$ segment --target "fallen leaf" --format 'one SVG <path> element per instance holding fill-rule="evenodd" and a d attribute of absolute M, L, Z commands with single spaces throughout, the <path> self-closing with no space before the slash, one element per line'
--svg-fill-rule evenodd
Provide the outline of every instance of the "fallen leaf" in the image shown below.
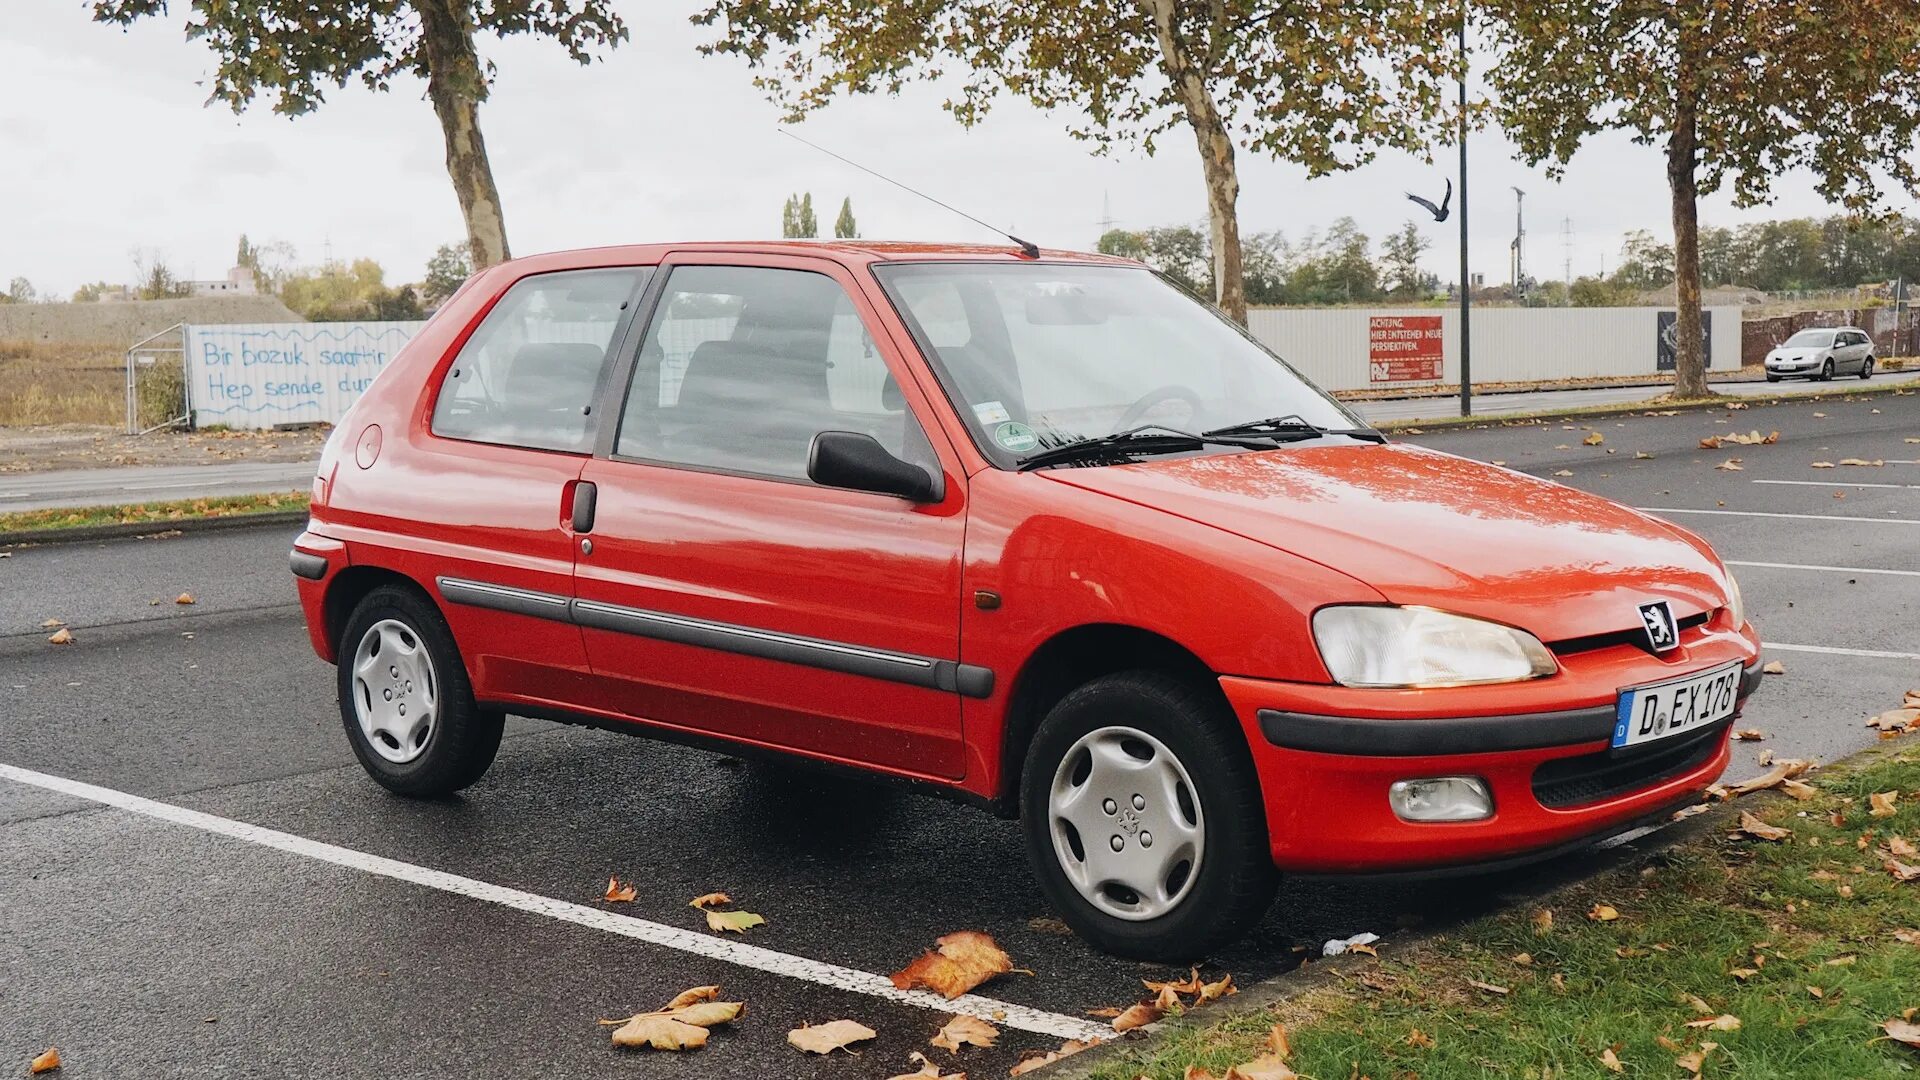
<path fill-rule="evenodd" d="M 1290 1056 L 1291 1051 L 1290 1042 L 1283 1024 L 1276 1023 L 1270 1028 L 1267 1039 L 1267 1043 L 1271 1056 L 1283 1060 Z"/>
<path fill-rule="evenodd" d="M 1756 762 L 1759 766 L 1764 767 L 1771 765 L 1774 759 L 1774 752 L 1770 748 L 1762 751 L 1757 755 Z"/>
<path fill-rule="evenodd" d="M 1014 970 L 1011 959 L 988 934 L 977 931 L 961 931 L 938 938 L 936 950 L 929 950 L 904 969 L 889 976 L 896 988 L 903 990 L 925 987 L 951 1000 L 969 991 L 996 975 Z"/>
<path fill-rule="evenodd" d="M 1624 1065 L 1611 1047 L 1603 1050 L 1600 1059 L 1602 1065 L 1611 1072 L 1618 1073 L 1624 1073 Z"/>
<path fill-rule="evenodd" d="M 1238 993 L 1238 988 L 1233 985 L 1233 976 L 1229 973 L 1219 981 L 1202 985 L 1195 1005 L 1202 1005 Z M 1354 951 L 1364 950 L 1377 956 L 1369 946 L 1359 946 Z"/>
<path fill-rule="evenodd" d="M 1701 439 L 1698 444 L 1701 449 L 1717 449 L 1721 446 L 1723 439 L 1721 436 L 1716 435 L 1706 437 Z"/>
<path fill-rule="evenodd" d="M 1687 1028 L 1708 1029 L 1718 1031 L 1731 1031 L 1740 1030 L 1741 1022 L 1737 1017 L 1730 1014 L 1721 1014 L 1711 1018 L 1686 1023 Z"/>
<path fill-rule="evenodd" d="M 918 1071 L 894 1076 L 888 1080 L 966 1080 L 965 1073 L 944 1073 L 939 1066 L 930 1061 L 921 1053 L 915 1051 L 909 1053 L 909 1060 L 918 1062 L 921 1067 Z"/>
<path fill-rule="evenodd" d="M 47 638 L 48 642 L 55 645 L 67 645 L 73 643 L 75 639 L 74 635 L 66 628 L 62 627 Z"/>
<path fill-rule="evenodd" d="M 851 1043 L 869 1040 L 877 1037 L 877 1032 L 852 1020 L 842 1019 L 815 1026 L 804 1025 L 789 1032 L 787 1038 L 789 1043 L 802 1051 L 825 1055 L 836 1049 L 844 1049 Z"/>
<path fill-rule="evenodd" d="M 1734 977 L 1744 981 L 1759 973 L 1758 970 L 1753 968 L 1736 968 L 1730 969 L 1729 974 Z"/>
<path fill-rule="evenodd" d="M 1011 1068 L 1008 1075 L 1016 1077 L 1078 1053 L 1099 1044 L 1101 1040 L 1068 1040 L 1057 1050 L 1043 1053 L 1030 1051 L 1024 1054 L 1019 1062 Z"/>
<path fill-rule="evenodd" d="M 1566 993 L 1566 985 L 1563 973 L 1556 972 L 1550 977 L 1549 982 L 1550 986 L 1558 993 L 1562 994 Z"/>
<path fill-rule="evenodd" d="M 1555 470 L 1551 475 L 1558 477 L 1569 477 L 1573 475 L 1572 470 Z"/>
<path fill-rule="evenodd" d="M 1871 467 L 1879 467 L 1884 465 L 1884 460 L 1876 460 L 1870 461 L 1857 458 L 1842 458 L 1838 464 L 1842 466 Z"/>
<path fill-rule="evenodd" d="M 1912 929 L 1897 929 L 1890 932 L 1895 939 L 1908 944 L 1920 946 L 1920 930 Z"/>
<path fill-rule="evenodd" d="M 1736 837 L 1741 834 L 1768 841 L 1781 841 L 1791 835 L 1790 829 L 1770 825 L 1748 812 L 1743 811 L 1739 816 L 1738 831 L 1732 835 Z"/>
<path fill-rule="evenodd" d="M 1511 958 L 1512 961 L 1523 966 L 1530 966 L 1533 962 L 1533 958 L 1531 954 L 1526 952 L 1515 953 Z"/>
<path fill-rule="evenodd" d="M 1782 781 L 1780 788 L 1782 792 L 1799 801 L 1804 801 L 1812 798 L 1818 794 L 1818 789 L 1801 781 L 1789 779 Z"/>
<path fill-rule="evenodd" d="M 1854 965 L 1857 960 L 1857 955 L 1853 954 L 1847 954 L 1830 959 L 1824 962 L 1823 966 L 1846 967 Z"/>
<path fill-rule="evenodd" d="M 667 1012 L 705 1001 L 711 1001 L 717 998 L 721 988 L 717 985 L 712 985 L 692 988 L 677 995 L 664 1007 Z"/>
<path fill-rule="evenodd" d="M 972 1045 L 980 1047 L 993 1047 L 1000 1031 L 990 1023 L 973 1016 L 956 1015 L 945 1024 L 930 1041 L 932 1045 L 957 1053 L 962 1045 Z"/>
<path fill-rule="evenodd" d="M 1280 1059 L 1272 1055 L 1264 1055 L 1247 1062 L 1231 1066 L 1221 1080 L 1297 1080 L 1298 1075 Z"/>
<path fill-rule="evenodd" d="M 1535 911 L 1531 920 L 1533 929 L 1536 934 L 1547 934 L 1553 929 L 1554 917 L 1551 909 L 1542 908 Z"/>
<path fill-rule="evenodd" d="M 1712 1042 L 1703 1042 L 1697 1051 L 1676 1058 L 1675 1064 L 1685 1070 L 1698 1074 L 1701 1070 L 1707 1057 L 1719 1044 Z"/>
<path fill-rule="evenodd" d="M 1710 808 L 1708 804 L 1702 803 L 1682 808 L 1671 815 L 1671 820 L 1678 821 L 1702 813 L 1707 812 Z"/>
<path fill-rule="evenodd" d="M 1739 741 L 1763 741 L 1766 737 L 1765 733 L 1758 729 L 1749 728 L 1740 730 L 1735 733 L 1734 738 Z"/>
<path fill-rule="evenodd" d="M 1834 463 L 1822 461 L 1817 461 L 1810 464 L 1810 468 L 1821 469 L 1830 469 L 1835 467 Z"/>
<path fill-rule="evenodd" d="M 1510 993 L 1509 988 L 1473 979 L 1466 980 L 1470 986 L 1491 993 L 1504 996 Z"/>
<path fill-rule="evenodd" d="M 1596 903 L 1590 910 L 1587 917 L 1592 921 L 1603 922 L 1613 921 L 1619 918 L 1619 912 L 1610 905 Z"/>
<path fill-rule="evenodd" d="M 1920 855 L 1920 850 L 1911 842 L 1900 836 L 1894 835 L 1888 837 L 1887 846 L 1888 851 L 1892 856 L 1905 858 Z"/>
<path fill-rule="evenodd" d="M 731 932 L 743 934 L 748 929 L 766 924 L 766 919 L 758 914 L 745 911 L 719 911 L 708 909 L 703 909 L 709 929 L 715 932 Z"/>
<path fill-rule="evenodd" d="M 696 898 L 688 903 L 691 908 L 704 909 L 711 906 L 725 905 L 733 902 L 727 893 L 721 892 L 713 892 Z"/>
<path fill-rule="evenodd" d="M 1595 446 L 1602 445 L 1605 441 L 1604 435 L 1596 431 L 1587 436 L 1582 440 L 1582 444 L 1588 446 Z"/>
<path fill-rule="evenodd" d="M 634 1048 L 649 1047 L 654 1049 L 674 1051 L 704 1047 L 708 1039 L 708 1029 L 662 1014 L 637 1014 L 612 1033 L 612 1040 L 615 1046 Z"/>
<path fill-rule="evenodd" d="M 1872 793 L 1869 797 L 1871 808 L 1870 817 L 1880 818 L 1894 816 L 1897 812 L 1895 807 L 1899 794 L 1896 789 L 1884 792 Z"/>
<path fill-rule="evenodd" d="M 1109 1006 L 1086 1010 L 1086 1015 L 1097 1018 L 1110 1019 L 1114 1018 L 1120 1015 L 1123 1010 L 1116 1007 Z"/>
<path fill-rule="evenodd" d="M 1730 798 L 1776 787 L 1786 780 L 1796 778 L 1806 773 L 1811 767 L 1811 762 L 1799 759 L 1783 759 L 1775 762 L 1771 770 L 1766 773 L 1735 785 L 1728 789 Z"/>
<path fill-rule="evenodd" d="M 1920 1048 L 1920 1026 L 1906 1020 L 1888 1020 L 1881 1025 L 1887 1037 L 1911 1047 Z"/>
<path fill-rule="evenodd" d="M 1688 995 L 1685 1000 L 1685 1004 L 1696 1014 L 1710 1016 L 1716 1014 L 1717 1010 L 1710 1005 L 1697 995 Z"/>
<path fill-rule="evenodd" d="M 1135 1003 L 1111 1021 L 1115 1033 L 1122 1033 L 1158 1022 L 1164 1016 L 1164 1011 L 1157 1003 Z"/>
<path fill-rule="evenodd" d="M 1866 726 L 1884 731 L 1904 731 L 1920 725 L 1920 708 L 1904 707 L 1882 713 L 1871 718 L 1866 722 Z"/>
<path fill-rule="evenodd" d="M 1743 471 L 1743 466 L 1740 462 L 1741 459 L 1733 458 L 1735 459 L 1728 459 L 1715 466 L 1716 469 L 1726 471 Z"/>
<path fill-rule="evenodd" d="M 1809 994 L 1816 999 L 1824 999 L 1825 995 L 1824 990 L 1820 987 L 1809 984 L 1806 988 Z"/>
<path fill-rule="evenodd" d="M 1142 984 L 1148 991 L 1157 995 L 1161 995 L 1170 990 L 1177 994 L 1198 994 L 1203 983 L 1198 974 L 1197 968 L 1192 968 L 1189 975 L 1186 979 L 1158 981 L 1142 979 Z"/>
<path fill-rule="evenodd" d="M 192 605 L 196 603 L 194 596 L 188 592 L 183 592 L 176 597 L 174 602 L 178 605 Z"/>
<path fill-rule="evenodd" d="M 631 884 L 622 886 L 616 877 L 610 877 L 603 899 L 608 902 L 631 902 L 637 897 L 636 888 Z"/>
<path fill-rule="evenodd" d="M 62 620 L 50 618 L 43 621 L 39 624 L 41 628 L 46 629 L 61 627 L 66 625 Z"/>
<path fill-rule="evenodd" d="M 62 1063 L 57 1048 L 51 1047 L 31 1060 L 29 1067 L 29 1073 L 35 1075 L 60 1068 Z"/>
<path fill-rule="evenodd" d="M 1920 866 L 1911 865 L 1889 858 L 1883 864 L 1883 868 L 1893 875 L 1896 881 L 1904 883 L 1920 880 Z"/>

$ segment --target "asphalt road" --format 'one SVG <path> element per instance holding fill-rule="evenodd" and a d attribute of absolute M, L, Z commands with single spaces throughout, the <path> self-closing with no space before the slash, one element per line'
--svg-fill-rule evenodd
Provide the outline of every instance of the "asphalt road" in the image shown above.
<path fill-rule="evenodd" d="M 422 804 L 389 797 L 360 774 L 339 731 L 330 669 L 312 656 L 285 571 L 286 530 L 257 530 L 16 550 L 0 567 L 0 972 L 0 1071 L 56 1044 L 69 1062 L 60 1076 L 885 1077 L 904 1071 L 947 1014 L 928 1001 L 889 998 L 875 983 L 952 929 L 988 930 L 1033 974 L 1003 976 L 977 991 L 1008 1011 L 999 1046 L 938 1059 L 977 1078 L 1003 1075 L 1020 1050 L 1053 1046 L 1094 1007 L 1127 1004 L 1160 968 L 1102 957 L 1060 931 L 1024 864 L 1016 826 L 941 800 L 582 729 L 515 720 L 492 773 L 462 798 Z M 1742 747 L 1732 775 L 1749 775 L 1757 750 L 1830 759 L 1871 742 L 1862 720 L 1920 681 L 1920 443 L 1920 395 L 1434 434 L 1415 441 L 1557 479 L 1668 515 L 1709 538 L 1740 572 L 1753 616 L 1788 673 L 1769 678 L 1743 721 L 1769 737 Z M 1207 969 L 1247 982 L 1290 968 L 1295 947 L 1365 930 L 1446 923 L 1587 855 L 1539 871 L 1425 887 L 1294 881 L 1254 936 L 1211 959 Z M 684 988 L 717 982 L 748 1011 L 701 1052 L 615 1052 L 595 1020 L 656 1006 Z M 718 888 L 770 920 L 744 942 L 763 951 L 724 956 L 686 901 Z M 805 1057 L 784 1043 L 789 1028 L 845 1016 L 881 1033 L 856 1056 Z M 1700 451 L 1704 434 L 1781 430 L 1776 445 Z M 639 885 L 634 904 L 599 902 L 608 874 Z M 72 623 L 77 645 L 44 642 L 46 618 Z M 1884 465 L 1810 469 L 1851 456 Z"/>

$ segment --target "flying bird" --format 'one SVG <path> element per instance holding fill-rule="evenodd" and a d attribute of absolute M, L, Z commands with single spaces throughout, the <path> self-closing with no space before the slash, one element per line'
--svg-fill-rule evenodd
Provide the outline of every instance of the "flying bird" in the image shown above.
<path fill-rule="evenodd" d="M 1447 220 L 1450 212 L 1450 204 L 1453 188 L 1450 177 L 1447 181 L 1446 193 L 1440 204 L 1436 206 L 1432 201 L 1411 193 L 1406 193 L 1406 197 L 1424 208 L 1432 214 L 1436 222 L 1443 222 Z"/>

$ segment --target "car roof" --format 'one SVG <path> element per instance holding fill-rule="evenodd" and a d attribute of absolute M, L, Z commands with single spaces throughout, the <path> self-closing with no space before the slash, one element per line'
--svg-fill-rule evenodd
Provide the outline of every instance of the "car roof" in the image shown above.
<path fill-rule="evenodd" d="M 710 241 L 622 245 L 574 249 L 534 255 L 511 261 L 528 271 L 655 263 L 671 252 L 805 255 L 831 258 L 849 266 L 896 261 L 970 261 L 1020 263 L 1036 261 L 1015 244 L 978 244 L 920 241 L 834 240 Z M 1140 262 L 1113 256 L 1057 249 L 1039 249 L 1038 261 L 1140 267 Z"/>

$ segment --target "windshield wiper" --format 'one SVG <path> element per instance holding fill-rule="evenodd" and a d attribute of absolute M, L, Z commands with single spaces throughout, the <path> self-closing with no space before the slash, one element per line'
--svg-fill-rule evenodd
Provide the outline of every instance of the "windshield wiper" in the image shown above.
<path fill-rule="evenodd" d="M 1244 448 L 1264 448 L 1267 439 L 1264 435 L 1249 439 L 1206 433 L 1197 435 L 1160 425 L 1148 424 L 1103 436 L 1086 438 L 1036 453 L 1018 461 L 1015 465 L 1020 472 L 1050 465 L 1114 454 L 1149 453 L 1173 453 L 1200 449 L 1209 444 L 1229 445 Z"/>
<path fill-rule="evenodd" d="M 1345 429 L 1329 428 L 1307 422 L 1296 413 L 1284 416 L 1253 420 L 1209 430 L 1201 433 L 1205 438 L 1245 436 L 1268 438 L 1277 441 L 1291 441 L 1331 435 L 1341 435 L 1360 440 L 1384 444 L 1386 438 L 1378 432 L 1368 428 L 1353 428 Z"/>

